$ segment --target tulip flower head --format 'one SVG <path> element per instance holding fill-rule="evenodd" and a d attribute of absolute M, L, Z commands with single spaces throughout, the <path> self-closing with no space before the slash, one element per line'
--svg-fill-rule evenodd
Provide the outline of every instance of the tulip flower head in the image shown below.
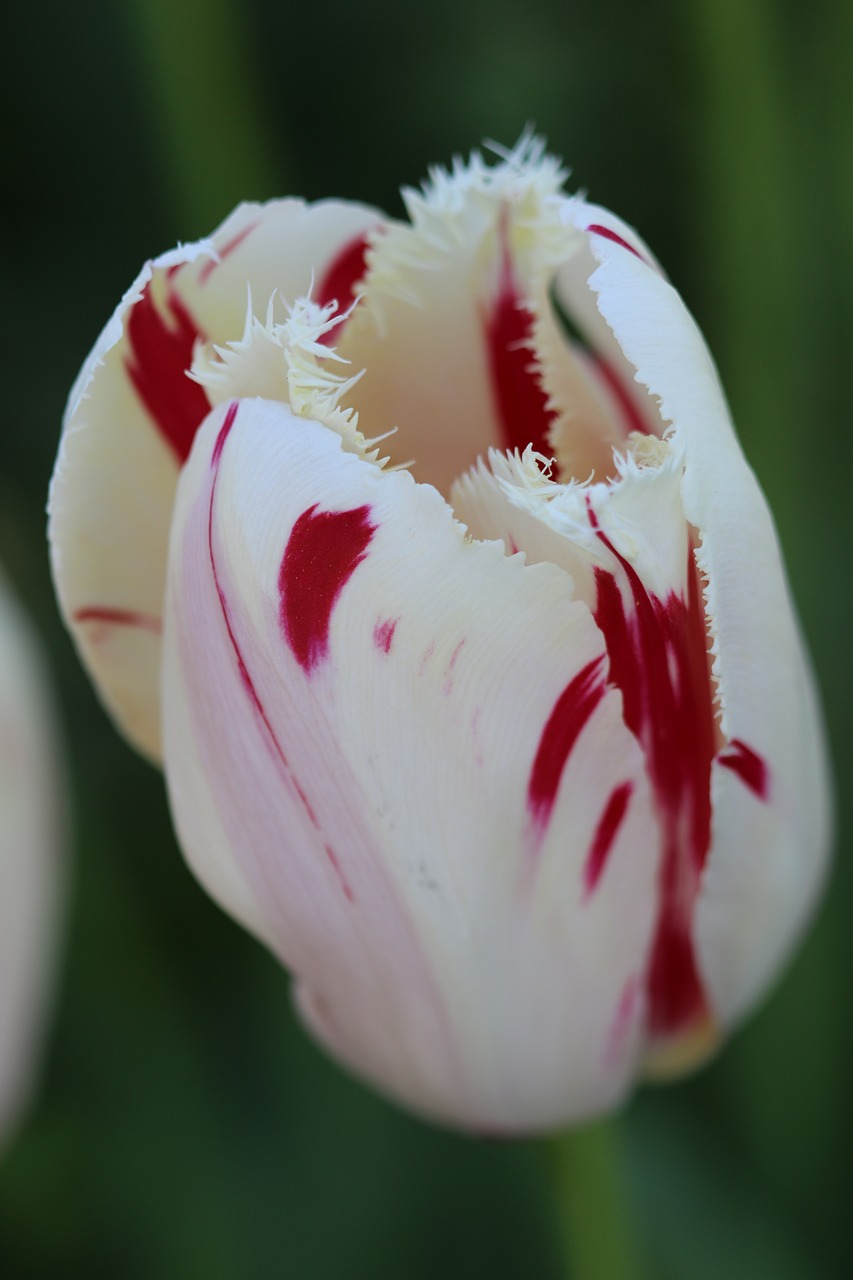
<path fill-rule="evenodd" d="M 0 580 L 0 865 L 0 1150 L 10 1134 L 30 1091 L 37 1056 L 55 934 L 60 879 L 59 782 L 54 727 L 34 637 L 4 582 Z"/>
<path fill-rule="evenodd" d="M 694 322 L 643 241 L 610 212 L 563 192 L 564 172 L 530 136 L 491 166 L 477 155 L 404 194 L 408 223 L 353 203 L 241 205 L 212 237 L 149 262 L 109 322 L 72 391 L 51 499 L 51 541 L 60 606 L 102 698 L 129 740 L 164 767 L 178 837 L 196 875 L 227 910 L 266 943 L 293 973 L 296 1005 L 315 1036 L 354 1071 L 420 1112 L 460 1126 L 512 1133 L 558 1126 L 615 1106 L 641 1073 L 671 1074 L 699 1062 L 756 1002 L 788 953 L 813 907 L 826 857 L 829 806 L 819 714 L 768 508 L 736 440 L 712 361 Z"/>

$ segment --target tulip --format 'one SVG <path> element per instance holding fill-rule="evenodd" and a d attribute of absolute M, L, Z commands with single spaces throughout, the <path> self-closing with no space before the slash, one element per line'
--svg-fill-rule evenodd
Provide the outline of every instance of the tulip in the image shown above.
<path fill-rule="evenodd" d="M 54 728 L 42 670 L 30 630 L 4 583 L 0 580 L 0 827 L 0 1142 L 7 1141 L 30 1092 L 37 1060 L 54 944 L 60 879 L 58 774 Z"/>
<path fill-rule="evenodd" d="M 164 767 L 176 828 L 188 862 L 211 894 L 293 972 L 296 1007 L 316 1037 L 353 1071 L 420 1113 L 486 1133 L 531 1132 L 611 1109 L 641 1074 L 671 1075 L 703 1060 L 764 992 L 811 915 L 825 866 L 830 816 L 819 711 L 768 508 L 736 440 L 711 358 L 692 319 L 645 244 L 614 215 L 562 190 L 565 173 L 530 136 L 490 167 L 478 154 L 404 195 L 408 224 L 353 203 L 241 205 L 209 240 L 177 249 L 147 265 L 106 327 L 71 394 L 50 506 L 55 579 L 64 615 L 104 701 L 129 739 Z"/>

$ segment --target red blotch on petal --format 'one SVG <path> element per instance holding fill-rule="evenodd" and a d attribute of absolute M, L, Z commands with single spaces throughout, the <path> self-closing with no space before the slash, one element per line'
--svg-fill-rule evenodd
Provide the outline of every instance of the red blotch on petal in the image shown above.
<path fill-rule="evenodd" d="M 589 896 L 594 890 L 604 870 L 608 856 L 617 836 L 625 816 L 633 789 L 633 782 L 626 781 L 614 789 L 602 814 L 591 845 L 584 869 L 584 884 L 585 896 Z"/>
<path fill-rule="evenodd" d="M 280 597 L 280 621 L 287 643 L 304 671 L 309 674 L 328 653 L 328 639 L 332 610 L 347 581 L 364 558 L 375 528 L 369 521 L 370 509 L 367 505 L 343 512 L 319 512 L 315 504 L 299 516 L 293 527 L 282 561 L 278 581 Z"/>
<path fill-rule="evenodd" d="M 374 644 L 378 650 L 386 654 L 390 652 L 398 619 L 385 619 L 387 620 L 377 622 L 374 628 L 373 635 Z"/>
<path fill-rule="evenodd" d="M 604 696 L 605 685 L 601 669 L 604 659 L 600 656 L 586 665 L 563 691 L 556 703 L 542 733 L 528 784 L 528 807 L 541 835 L 550 817 L 556 798 L 564 768 L 582 730 Z"/>
<path fill-rule="evenodd" d="M 211 408 L 203 387 L 188 377 L 196 342 L 205 338 L 171 282 L 175 270 L 167 273 L 168 284 L 165 298 L 160 306 L 154 300 L 150 280 L 145 286 L 140 298 L 129 311 L 126 322 L 126 332 L 129 349 L 125 364 L 128 374 L 139 398 L 181 466 L 188 456 L 198 427 Z"/>
<path fill-rule="evenodd" d="M 760 799 L 766 801 L 769 795 L 769 770 L 765 760 L 739 739 L 731 739 L 728 749 L 716 757 L 719 764 L 735 773 L 748 788 Z"/>

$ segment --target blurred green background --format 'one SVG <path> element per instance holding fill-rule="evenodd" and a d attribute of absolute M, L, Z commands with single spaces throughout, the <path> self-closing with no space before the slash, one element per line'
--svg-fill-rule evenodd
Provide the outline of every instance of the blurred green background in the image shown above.
<path fill-rule="evenodd" d="M 602 0 L 594 5 L 544 0 L 433 0 L 427 7 L 372 0 L 311 3 L 211 0 L 46 0 L 5 13 L 3 214 L 4 404 L 0 441 L 0 557 L 46 638 L 62 703 L 74 791 L 73 883 L 54 1015 L 38 1099 L 0 1167 L 0 1274 L 7 1280 L 203 1280 L 542 1277 L 561 1276 L 553 1206 L 540 1150 L 529 1144 L 486 1144 L 435 1131 L 395 1111 L 332 1067 L 294 1025 L 284 975 L 194 884 L 175 847 L 160 777 L 120 742 L 98 706 L 55 613 L 46 560 L 43 507 L 66 392 L 94 339 L 146 256 L 211 230 L 238 200 L 290 193 L 363 199 L 400 214 L 398 187 L 489 136 L 510 145 L 531 120 L 573 168 L 572 183 L 637 225 L 687 299 L 717 356 L 746 450 L 774 506 L 797 598 L 825 694 L 839 786 L 841 840 L 829 893 L 817 927 L 766 1005 L 710 1068 L 680 1087 L 640 1091 L 618 1126 L 627 1189 L 647 1276 L 673 1280 L 816 1280 L 849 1276 L 853 1051 L 849 1025 L 853 881 L 844 850 L 850 828 L 851 708 L 850 502 L 853 249 L 853 7 L 834 0 Z"/>

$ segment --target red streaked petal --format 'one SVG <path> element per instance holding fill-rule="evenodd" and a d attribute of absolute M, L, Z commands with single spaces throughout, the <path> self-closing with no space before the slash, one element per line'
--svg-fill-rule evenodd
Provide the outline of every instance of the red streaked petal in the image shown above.
<path fill-rule="evenodd" d="M 719 693 L 722 754 L 713 761 L 711 772 L 712 811 L 710 848 L 693 914 L 693 943 L 697 966 L 717 1023 L 727 1026 L 742 1017 L 762 993 L 798 937 L 816 899 L 827 865 L 831 819 L 826 750 L 813 679 L 791 602 L 775 530 L 765 500 L 736 440 L 713 361 L 695 323 L 670 283 L 610 238 L 594 235 L 588 240 L 597 265 L 588 282 L 601 323 L 609 330 L 636 382 L 656 402 L 684 459 L 682 498 L 685 518 L 695 532 L 698 564 L 704 584 L 705 610 L 714 646 L 714 678 Z M 766 799 L 748 783 L 761 773 L 734 743 L 741 743 L 763 761 L 769 783 Z M 577 210 L 576 226 L 615 221 Z"/>
<path fill-rule="evenodd" d="M 707 631 L 691 548 L 686 573 L 686 598 L 674 592 L 662 600 L 651 595 L 635 568 L 618 552 L 600 526 L 590 499 L 587 503 L 591 526 L 614 559 L 614 570 L 595 569 L 598 594 L 595 613 L 607 644 L 611 679 L 624 694 L 625 721 L 644 748 L 663 833 L 659 916 L 648 976 L 649 1028 L 653 1037 L 669 1038 L 708 1018 L 707 1002 L 695 962 L 692 940 L 693 910 L 711 839 L 710 778 L 716 743 L 714 706 L 708 670 Z"/>
<path fill-rule="evenodd" d="M 279 572 L 280 616 L 285 638 L 303 670 L 308 673 L 328 654 L 330 621 L 333 608 L 345 585 L 365 556 L 376 527 L 370 523 L 370 508 L 365 505 L 346 511 L 318 511 L 316 502 L 297 518 L 289 538 Z"/>
<path fill-rule="evenodd" d="M 547 565 L 528 569 L 492 544 L 470 543 L 437 492 L 402 473 L 386 473 L 341 449 L 338 436 L 272 402 L 244 401 L 211 468 L 225 415 L 218 409 L 205 424 L 183 476 L 173 533 L 167 606 L 165 714 L 167 778 L 178 829 L 190 862 L 221 902 L 256 930 L 299 976 L 312 1010 L 324 1010 L 317 1032 L 358 1070 L 419 1109 L 471 1127 L 536 1128 L 605 1105 L 628 1084 L 640 1045 L 633 1031 L 615 1056 L 609 1053 L 613 1017 L 628 978 L 643 964 L 654 921 L 655 843 L 641 753 L 622 723 L 619 692 L 602 689 L 581 730 L 588 750 L 567 750 L 565 728 L 551 730 L 551 759 L 534 767 L 560 697 L 578 675 L 603 670 L 604 642 L 586 607 L 571 600 L 564 573 Z M 283 642 L 280 583 L 287 551 L 322 514 L 348 517 L 319 527 L 338 536 L 317 557 L 336 560 L 322 630 L 324 654 L 305 678 L 312 643 Z M 637 854 L 609 863 L 592 896 L 585 898 L 585 862 L 608 797 L 628 779 L 636 789 L 620 833 Z M 532 833 L 528 789 L 533 775 L 550 812 L 546 829 Z M 546 1047 L 532 1062 L 525 1048 L 539 1036 Z"/>

